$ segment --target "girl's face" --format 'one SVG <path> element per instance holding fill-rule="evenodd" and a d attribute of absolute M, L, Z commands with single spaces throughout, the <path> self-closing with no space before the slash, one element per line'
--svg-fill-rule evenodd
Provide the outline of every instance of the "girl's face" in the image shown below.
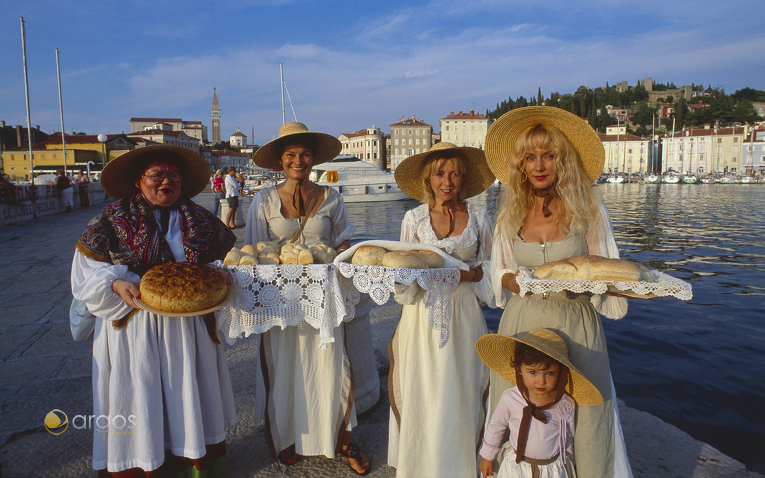
<path fill-rule="evenodd" d="M 524 384 L 528 390 L 530 401 L 537 406 L 542 406 L 554 401 L 557 390 L 557 384 L 560 371 L 560 365 L 556 362 L 552 362 L 549 367 L 545 366 L 544 362 L 533 364 L 521 364 L 520 369 Z"/>
<path fill-rule="evenodd" d="M 554 185 L 557 179 L 556 162 L 556 155 L 552 150 L 536 146 L 533 150 L 526 152 L 524 162 L 524 169 L 530 183 L 534 188 L 542 190 L 546 189 Z"/>
<path fill-rule="evenodd" d="M 430 181 L 431 187 L 438 202 L 442 203 L 449 200 L 457 198 L 465 178 L 465 176 L 456 171 L 452 162 L 447 160 L 443 162 L 438 171 L 430 177 Z"/>
<path fill-rule="evenodd" d="M 309 177 L 310 172 L 313 165 L 314 159 L 312 151 L 303 145 L 297 144 L 291 144 L 284 147 L 281 159 L 281 163 L 286 177 L 294 180 L 301 181 Z"/>

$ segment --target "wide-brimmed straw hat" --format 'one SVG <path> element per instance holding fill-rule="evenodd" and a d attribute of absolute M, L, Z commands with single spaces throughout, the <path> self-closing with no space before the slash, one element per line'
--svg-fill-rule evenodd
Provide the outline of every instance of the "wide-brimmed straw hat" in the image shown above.
<path fill-rule="evenodd" d="M 605 151 L 602 143 L 594 129 L 588 123 L 577 116 L 560 108 L 545 106 L 531 106 L 512 110 L 502 116 L 489 128 L 486 139 L 486 155 L 489 166 L 499 180 L 505 185 L 509 185 L 509 170 L 513 147 L 520 134 L 529 128 L 540 124 L 553 126 L 560 130 L 571 142 L 579 155 L 584 169 L 588 177 L 594 181 L 599 177 L 602 172 L 605 161 Z"/>
<path fill-rule="evenodd" d="M 205 190 L 209 183 L 210 177 L 210 165 L 201 155 L 184 147 L 168 145 L 153 145 L 134 149 L 110 161 L 103 170 L 101 177 L 101 185 L 108 196 L 117 199 L 133 194 L 139 190 L 134 184 L 143 170 L 148 164 L 142 160 L 162 160 L 177 161 L 182 175 L 181 186 L 181 197 L 191 198 Z"/>
<path fill-rule="evenodd" d="M 262 146 L 253 154 L 253 162 L 262 168 L 273 169 L 282 169 L 281 160 L 283 146 L 287 144 L 300 143 L 303 137 L 310 136 L 316 144 L 316 148 L 313 165 L 321 164 L 329 161 L 338 156 L 342 148 L 340 141 L 333 136 L 323 133 L 309 131 L 307 127 L 303 123 L 295 122 L 285 124 L 280 128 L 278 137 Z"/>
<path fill-rule="evenodd" d="M 486 190 L 493 182 L 495 177 L 486 161 L 486 157 L 483 150 L 471 147 L 460 147 L 448 142 L 440 142 L 433 146 L 429 151 L 410 156 L 403 161 L 396 167 L 394 177 L 401 190 L 414 199 L 425 200 L 425 194 L 423 190 L 421 175 L 429 156 L 435 152 L 455 150 L 463 154 L 467 159 L 465 166 L 467 170 L 465 179 L 462 186 L 466 193 L 466 198 L 475 196 Z"/>
<path fill-rule="evenodd" d="M 542 328 L 538 328 L 517 337 L 513 337 L 497 334 L 491 334 L 483 336 L 475 343 L 476 351 L 485 364 L 492 370 L 515 385 L 516 375 L 514 362 L 516 343 L 523 343 L 551 357 L 569 368 L 569 380 L 566 386 L 566 390 L 580 406 L 592 406 L 601 404 L 603 400 L 601 393 L 571 362 L 568 357 L 568 348 L 564 339 L 554 331 Z"/>

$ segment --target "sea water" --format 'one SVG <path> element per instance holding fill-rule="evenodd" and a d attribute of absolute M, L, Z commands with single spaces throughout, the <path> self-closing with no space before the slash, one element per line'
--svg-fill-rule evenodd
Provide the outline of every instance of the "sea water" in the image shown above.
<path fill-rule="evenodd" d="M 649 412 L 747 465 L 750 470 L 765 472 L 765 306 L 765 185 L 745 184 L 604 184 L 596 187 L 610 213 L 621 257 L 641 263 L 691 283 L 694 297 L 689 302 L 667 297 L 645 300 L 630 299 L 628 315 L 617 321 L 603 319 L 616 394 L 630 407 Z M 406 211 L 419 205 L 416 200 L 347 204 L 350 221 L 358 227 L 352 242 L 373 239 L 398 240 L 401 222 Z M 499 188 L 495 186 L 470 201 L 486 206 L 494 217 L 499 199 Z M 484 308 L 490 330 L 496 331 L 502 310 Z"/>

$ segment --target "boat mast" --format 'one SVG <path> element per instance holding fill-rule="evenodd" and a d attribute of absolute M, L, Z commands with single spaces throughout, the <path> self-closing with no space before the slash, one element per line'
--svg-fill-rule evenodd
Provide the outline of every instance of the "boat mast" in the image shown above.
<path fill-rule="evenodd" d="M 33 139 L 31 129 L 31 120 L 29 100 L 29 93 L 27 69 L 27 64 L 25 38 L 24 18 L 20 16 L 22 46 L 23 66 L 26 103 L 26 116 L 27 124 L 30 167 L 31 192 L 32 210 L 33 218 L 37 219 L 35 204 L 36 192 L 36 188 L 34 180 L 34 166 L 32 148 Z"/>
<path fill-rule="evenodd" d="M 284 95 L 284 80 L 283 69 L 283 65 L 280 61 L 280 73 L 281 81 L 280 79 L 281 89 L 281 93 L 282 113 L 283 125 L 286 124 L 285 108 Z"/>
<path fill-rule="evenodd" d="M 64 160 L 64 167 L 65 175 L 68 176 L 66 151 L 65 144 L 65 136 L 64 117 L 62 96 L 61 79 L 60 75 L 59 56 L 59 51 L 57 47 L 55 50 L 56 55 L 56 59 L 58 82 L 58 88 L 60 107 L 61 130 L 62 142 L 62 148 Z M 74 171 L 74 163 L 73 165 L 73 173 Z"/>

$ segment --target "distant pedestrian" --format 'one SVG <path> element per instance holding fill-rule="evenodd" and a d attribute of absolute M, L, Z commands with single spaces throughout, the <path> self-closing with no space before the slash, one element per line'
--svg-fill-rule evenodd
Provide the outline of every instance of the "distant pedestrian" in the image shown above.
<path fill-rule="evenodd" d="M 234 167 L 229 167 L 228 173 L 225 178 L 226 198 L 228 203 L 229 209 L 225 222 L 231 229 L 236 229 L 236 211 L 239 205 L 239 197 L 241 193 L 239 184 L 235 178 L 236 170 Z"/>
<path fill-rule="evenodd" d="M 56 190 L 62 206 L 65 206 L 65 212 L 69 213 L 73 212 L 73 201 L 72 197 L 73 195 L 72 182 L 69 177 L 66 176 L 63 169 L 59 169 L 57 172 L 58 177 L 56 181 L 51 183 L 56 185 Z"/>
<path fill-rule="evenodd" d="M 10 182 L 9 178 L 5 175 L 0 168 L 0 190 L 2 190 L 2 195 L 0 195 L 2 199 L 6 204 L 15 205 L 19 205 L 21 204 L 17 197 L 17 186 Z"/>
<path fill-rule="evenodd" d="M 88 176 L 83 169 L 79 169 L 79 174 L 75 180 L 79 187 L 79 191 L 78 191 L 80 203 L 80 208 L 86 208 L 90 205 L 88 189 L 90 181 Z"/>
<path fill-rule="evenodd" d="M 211 184 L 211 188 L 214 193 L 215 197 L 213 207 L 213 215 L 219 218 L 220 201 L 226 198 L 226 194 L 224 182 L 224 174 L 223 170 L 216 170 Z"/>

